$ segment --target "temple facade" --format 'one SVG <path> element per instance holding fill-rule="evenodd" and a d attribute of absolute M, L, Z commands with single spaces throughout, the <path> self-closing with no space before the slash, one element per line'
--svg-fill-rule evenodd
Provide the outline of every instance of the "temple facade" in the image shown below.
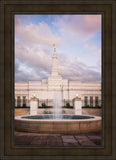
<path fill-rule="evenodd" d="M 63 106 L 69 105 L 73 106 L 74 100 L 77 94 L 81 98 L 82 102 L 82 106 L 101 106 L 101 83 L 99 82 L 86 82 L 74 81 L 70 81 L 67 79 L 62 79 L 64 78 L 60 75 L 59 75 L 57 62 L 57 58 L 56 49 L 54 45 L 54 49 L 52 67 L 51 75 L 46 79 L 44 79 L 40 81 L 19 82 L 16 82 L 15 85 L 15 107 L 19 107 L 30 106 L 30 99 L 34 96 L 36 96 L 38 99 L 38 105 L 41 106 L 47 105 L 48 106 L 53 106 L 53 103 L 54 95 L 56 92 L 60 92 L 62 96 L 62 100 Z"/>

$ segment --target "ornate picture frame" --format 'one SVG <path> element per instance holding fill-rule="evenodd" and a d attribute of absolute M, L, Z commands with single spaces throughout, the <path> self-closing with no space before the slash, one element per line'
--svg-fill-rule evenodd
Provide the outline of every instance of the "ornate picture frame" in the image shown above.
<path fill-rule="evenodd" d="M 115 140 L 116 136 L 115 117 L 116 112 L 115 105 L 115 97 L 116 93 L 115 89 L 116 80 L 114 76 L 115 72 L 115 63 L 116 56 L 115 44 L 115 27 L 116 1 L 112 0 L 97 0 L 99 1 L 93 0 L 81 1 L 75 0 L 71 1 L 40 1 L 33 0 L 28 1 L 24 0 L 17 1 L 17 0 L 4 0 L 0 2 L 1 8 L 1 108 L 0 125 L 1 123 L 0 136 L 0 141 L 1 145 L 0 154 L 2 160 L 7 160 L 5 159 L 14 160 L 18 160 L 29 159 L 27 160 L 36 159 L 70 159 L 77 159 L 81 160 L 90 159 L 94 159 L 115 160 L 116 156 L 115 151 Z M 41 13 L 45 14 L 52 13 L 66 13 L 70 14 L 85 13 L 95 13 L 102 14 L 102 55 L 102 85 L 103 113 L 104 117 L 103 122 L 103 146 L 95 148 L 72 148 L 74 147 L 66 148 L 52 148 L 24 147 L 18 147 L 14 146 L 13 141 L 14 133 L 14 113 L 13 109 L 14 103 L 14 27 L 14 15 L 17 13 L 21 14 L 28 13 L 32 13 L 36 14 Z"/>

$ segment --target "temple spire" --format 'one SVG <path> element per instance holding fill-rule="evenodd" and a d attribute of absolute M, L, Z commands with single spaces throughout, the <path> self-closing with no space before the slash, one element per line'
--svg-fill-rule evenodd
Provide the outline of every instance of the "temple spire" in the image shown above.
<path fill-rule="evenodd" d="M 56 52 L 55 43 L 53 44 L 54 48 L 54 54 Z"/>
<path fill-rule="evenodd" d="M 52 68 L 52 75 L 54 76 L 58 75 L 58 71 L 57 62 L 57 58 L 56 51 L 55 44 L 53 44 L 54 50 L 53 56 L 52 59 L 53 57 Z"/>

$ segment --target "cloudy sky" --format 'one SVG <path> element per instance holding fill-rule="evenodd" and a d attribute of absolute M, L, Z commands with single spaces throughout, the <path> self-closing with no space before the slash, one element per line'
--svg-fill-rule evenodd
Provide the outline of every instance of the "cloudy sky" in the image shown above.
<path fill-rule="evenodd" d="M 51 73 L 52 61 L 53 47 L 53 43 L 57 44 L 56 45 L 56 49 L 58 60 L 58 66 L 59 72 L 65 79 L 87 82 L 101 82 L 101 15 L 15 15 L 15 81 L 17 82 L 38 81 L 48 77 Z"/>

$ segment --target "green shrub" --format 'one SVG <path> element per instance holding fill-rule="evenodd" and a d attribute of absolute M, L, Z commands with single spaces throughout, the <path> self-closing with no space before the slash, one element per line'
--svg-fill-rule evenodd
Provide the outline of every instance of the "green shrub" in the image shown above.
<path fill-rule="evenodd" d="M 49 114 L 48 110 L 44 110 L 43 114 L 44 113 L 45 114 Z"/>
<path fill-rule="evenodd" d="M 53 114 L 53 112 L 51 111 L 49 111 L 49 114 Z"/>
<path fill-rule="evenodd" d="M 46 114 L 53 114 L 52 111 L 44 110 L 43 113 Z"/>
<path fill-rule="evenodd" d="M 65 114 L 66 113 L 65 110 L 62 110 L 62 114 Z"/>
<path fill-rule="evenodd" d="M 62 106 L 62 108 L 74 109 L 73 108 L 75 107 L 71 106 L 67 106 L 69 105 L 65 106 Z"/>
<path fill-rule="evenodd" d="M 46 106 L 38 106 L 38 108 L 52 108 L 54 107 L 50 106 L 44 105 Z"/>
<path fill-rule="evenodd" d="M 42 107 L 44 108 L 46 106 L 45 103 L 42 103 Z"/>
<path fill-rule="evenodd" d="M 16 106 L 13 108 L 30 108 L 30 106 Z"/>
<path fill-rule="evenodd" d="M 88 106 L 82 106 L 82 108 L 93 108 L 93 109 L 97 108 L 101 108 L 101 106 L 92 106 L 86 105 Z"/>

